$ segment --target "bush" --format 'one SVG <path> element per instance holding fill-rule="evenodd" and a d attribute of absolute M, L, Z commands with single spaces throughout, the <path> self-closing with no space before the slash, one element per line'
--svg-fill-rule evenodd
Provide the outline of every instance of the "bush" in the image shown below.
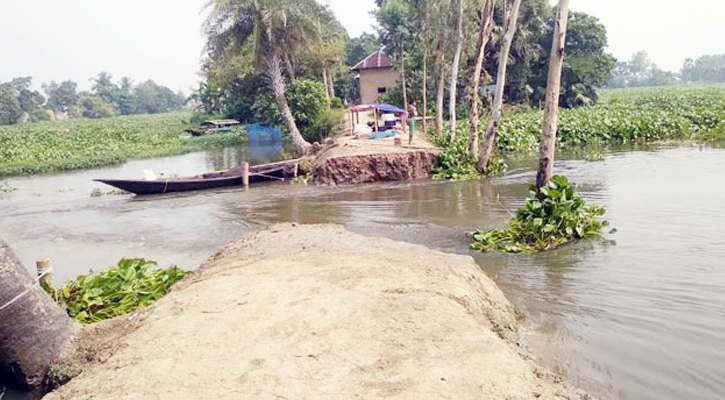
<path fill-rule="evenodd" d="M 334 133 L 340 125 L 343 118 L 344 110 L 340 109 L 328 109 L 312 123 L 312 125 L 301 131 L 302 134 L 305 139 L 310 142 L 322 142 L 322 140 L 333 135 Z"/>
<path fill-rule="evenodd" d="M 334 109 L 342 109 L 345 107 L 343 102 L 340 98 L 336 97 L 333 97 L 330 102 L 330 107 Z"/>
<path fill-rule="evenodd" d="M 449 143 L 446 135 L 439 137 L 434 137 L 434 141 L 437 146 L 443 150 L 439 155 L 437 164 L 433 167 L 433 177 L 437 179 L 460 180 L 469 180 L 478 179 L 484 176 L 502 173 L 506 169 L 506 165 L 503 159 L 493 155 L 491 156 L 487 167 L 483 174 L 477 170 L 477 161 L 468 151 L 468 123 L 463 121 L 457 125 L 457 132 L 456 137 L 453 143 Z"/>
<path fill-rule="evenodd" d="M 309 79 L 297 79 L 287 87 L 287 98 L 289 106 L 298 128 L 305 139 L 309 141 L 317 141 L 327 136 L 332 131 L 339 121 L 339 113 L 330 113 L 330 101 L 327 96 L 325 86 L 320 82 Z M 257 120 L 273 126 L 282 126 L 283 122 L 276 101 L 270 92 L 266 92 L 259 95 L 253 106 L 254 115 Z"/>

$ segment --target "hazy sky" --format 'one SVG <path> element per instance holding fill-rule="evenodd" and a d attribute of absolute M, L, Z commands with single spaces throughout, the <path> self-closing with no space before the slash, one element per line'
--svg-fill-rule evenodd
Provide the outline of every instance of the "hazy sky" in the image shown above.
<path fill-rule="evenodd" d="M 123 1 L 95 0 L 0 0 L 0 83 L 21 76 L 32 76 L 37 87 L 44 82 L 70 79 L 78 83 L 81 90 L 90 88 L 90 79 L 103 70 L 111 73 L 115 82 L 125 75 L 137 82 L 148 78 L 176 90 L 188 91 L 198 83 L 199 62 L 204 44 L 201 29 L 205 0 L 127 0 Z M 725 3 L 721 0 L 692 0 L 682 3 L 671 0 L 571 0 L 571 10 L 587 12 L 599 18 L 608 30 L 609 52 L 626 61 L 636 51 L 645 50 L 659 67 L 668 70 L 679 70 L 685 57 L 696 58 L 702 54 L 725 54 L 725 44 L 721 32 L 725 15 Z M 364 31 L 372 32 L 373 19 L 368 12 L 374 8 L 374 0 L 326 0 L 352 37 Z"/>

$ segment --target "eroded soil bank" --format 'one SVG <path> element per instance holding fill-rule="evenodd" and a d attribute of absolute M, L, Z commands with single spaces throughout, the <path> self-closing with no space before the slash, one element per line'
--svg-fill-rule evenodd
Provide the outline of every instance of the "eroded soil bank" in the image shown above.
<path fill-rule="evenodd" d="M 115 324 L 128 331 L 99 346 L 114 350 L 58 391 L 47 395 L 45 399 L 280 399 L 350 399 L 354 398 L 443 399 L 578 399 L 587 396 L 563 383 L 556 375 L 533 362 L 526 349 L 518 343 L 518 325 L 513 307 L 470 257 L 441 253 L 421 246 L 353 234 L 338 225 L 308 225 L 280 224 L 250 235 L 237 242 L 228 245 L 154 305 L 133 316 L 129 324 Z"/>
<path fill-rule="evenodd" d="M 330 157 L 321 162 L 314 165 L 312 169 L 315 184 L 331 185 L 364 183 L 382 181 L 398 181 L 428 178 L 437 158 L 437 154 L 424 150 L 393 153 L 386 153 Z"/>
<path fill-rule="evenodd" d="M 386 138 L 377 140 L 359 139 L 349 136 L 344 136 L 337 138 L 336 145 L 323 153 L 312 163 L 310 171 L 315 184 L 330 185 L 353 184 L 383 181 L 399 181 L 421 179 L 429 177 L 437 161 L 439 150 L 417 132 L 411 145 L 407 144 L 407 138 L 399 134 L 395 137 Z M 399 142 L 396 146 L 396 138 Z"/>

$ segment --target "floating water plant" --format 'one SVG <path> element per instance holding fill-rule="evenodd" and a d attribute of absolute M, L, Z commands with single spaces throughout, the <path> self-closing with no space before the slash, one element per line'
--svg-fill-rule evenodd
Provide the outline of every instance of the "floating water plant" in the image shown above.
<path fill-rule="evenodd" d="M 553 176 L 549 184 L 541 189 L 542 197 L 537 197 L 534 186 L 530 185 L 530 191 L 526 203 L 516 214 L 505 228 L 489 230 L 478 230 L 473 233 L 472 249 L 485 252 L 491 251 L 513 253 L 528 253 L 548 250 L 573 241 L 600 236 L 602 228 L 609 224 L 597 218 L 605 213 L 604 208 L 587 204 L 563 176 Z"/>

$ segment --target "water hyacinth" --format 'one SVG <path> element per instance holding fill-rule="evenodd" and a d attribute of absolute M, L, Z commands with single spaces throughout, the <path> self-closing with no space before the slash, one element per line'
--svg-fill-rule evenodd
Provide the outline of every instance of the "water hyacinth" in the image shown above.
<path fill-rule="evenodd" d="M 76 119 L 61 121 L 52 121 L 6 126 L 0 126 L 0 177 L 16 175 L 87 168 L 117 164 L 132 158 L 141 158 L 180 154 L 212 147 L 241 144 L 246 136 L 243 129 L 238 132 L 221 135 L 213 135 L 197 138 L 183 139 L 179 136 L 187 125 L 189 113 L 175 113 L 123 116 L 104 119 Z"/>
<path fill-rule="evenodd" d="M 527 253 L 550 250 L 564 244 L 577 240 L 601 236 L 601 229 L 609 223 L 597 219 L 605 212 L 604 208 L 587 204 L 563 176 L 553 176 L 549 184 L 541 189 L 542 197 L 537 197 L 535 187 L 531 185 L 530 192 L 525 205 L 520 209 L 505 228 L 489 230 L 477 230 L 472 234 L 473 242 L 470 249 L 486 252 L 491 251 L 513 253 Z"/>
<path fill-rule="evenodd" d="M 162 297 L 172 285 L 185 276 L 186 272 L 175 266 L 165 269 L 156 269 L 156 262 L 143 259 L 121 259 L 117 265 L 95 273 L 80 276 L 57 289 L 44 287 L 68 313 L 72 317 L 82 323 L 91 323 L 125 314 L 148 305 Z"/>

